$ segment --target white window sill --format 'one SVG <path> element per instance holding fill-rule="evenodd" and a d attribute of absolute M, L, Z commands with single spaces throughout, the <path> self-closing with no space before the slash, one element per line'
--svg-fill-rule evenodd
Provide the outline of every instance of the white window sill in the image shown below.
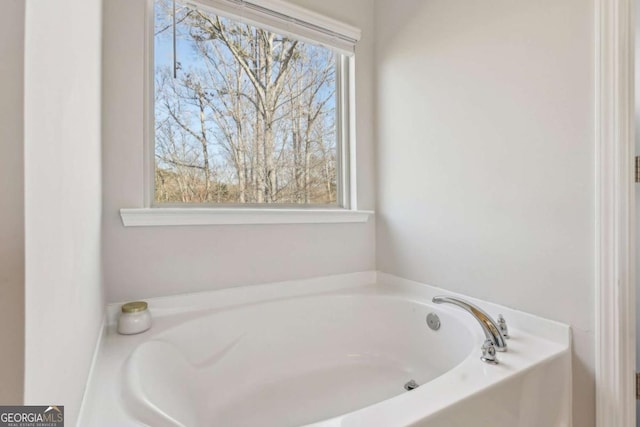
<path fill-rule="evenodd" d="M 125 227 L 146 226 L 182 226 L 205 225 L 232 225 L 255 224 L 309 224 L 332 223 L 366 223 L 374 211 L 358 211 L 343 209 L 283 209 L 207 208 L 137 208 L 135 209 L 121 209 L 120 214 Z"/>

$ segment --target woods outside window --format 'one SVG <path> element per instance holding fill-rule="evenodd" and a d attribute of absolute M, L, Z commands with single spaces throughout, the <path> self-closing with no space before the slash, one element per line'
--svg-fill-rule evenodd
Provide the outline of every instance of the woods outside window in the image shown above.
<path fill-rule="evenodd" d="M 152 157 L 151 202 L 152 206 L 303 207 L 349 207 L 348 180 L 348 143 L 350 115 L 348 86 L 351 58 L 355 41 L 314 24 L 295 19 L 253 3 L 219 0 L 206 5 L 167 0 L 153 0 L 153 101 L 150 113 L 149 145 Z"/>

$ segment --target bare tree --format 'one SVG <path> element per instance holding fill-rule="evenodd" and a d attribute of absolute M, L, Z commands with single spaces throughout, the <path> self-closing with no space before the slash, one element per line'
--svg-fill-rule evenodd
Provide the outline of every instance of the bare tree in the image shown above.
<path fill-rule="evenodd" d="M 156 65 L 156 200 L 164 202 L 272 203 L 335 203 L 336 170 L 335 83 L 335 54 L 328 49 L 306 43 L 262 29 L 204 12 L 189 6 L 181 6 L 176 18 L 182 55 L 179 74 L 175 79 L 168 65 Z M 161 39 L 171 27 L 168 0 L 156 0 L 156 40 Z"/>

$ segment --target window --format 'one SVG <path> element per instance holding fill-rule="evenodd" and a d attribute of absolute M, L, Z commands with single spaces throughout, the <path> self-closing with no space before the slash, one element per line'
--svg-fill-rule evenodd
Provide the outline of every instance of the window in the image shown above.
<path fill-rule="evenodd" d="M 209 0 L 213 7 L 165 0 L 154 0 L 153 104 L 151 136 L 153 161 L 152 204 L 156 206 L 214 205 L 225 206 L 279 206 L 348 207 L 348 125 L 350 121 L 348 95 L 349 53 L 353 52 L 354 39 L 253 3 L 234 0 Z"/>

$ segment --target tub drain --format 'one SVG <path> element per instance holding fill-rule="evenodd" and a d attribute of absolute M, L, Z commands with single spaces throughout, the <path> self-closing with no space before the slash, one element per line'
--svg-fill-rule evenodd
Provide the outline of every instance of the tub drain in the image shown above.
<path fill-rule="evenodd" d="M 405 390 L 410 391 L 414 389 L 419 387 L 419 384 L 418 384 L 412 379 L 404 385 Z"/>

